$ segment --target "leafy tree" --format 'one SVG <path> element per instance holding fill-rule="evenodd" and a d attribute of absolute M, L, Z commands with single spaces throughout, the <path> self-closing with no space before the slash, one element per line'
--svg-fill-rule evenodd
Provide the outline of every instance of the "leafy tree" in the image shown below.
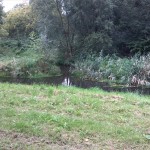
<path fill-rule="evenodd" d="M 4 37 L 8 36 L 8 32 L 4 29 L 2 23 L 3 25 L 3 18 L 4 12 L 3 11 L 2 0 L 0 0 L 0 38 L 3 37 Z"/>
<path fill-rule="evenodd" d="M 111 35 L 113 28 L 113 19 L 112 21 L 113 15 L 113 5 L 111 1 L 109 0 L 104 0 L 106 1 L 100 0 L 81 0 L 83 1 L 77 0 L 71 0 L 70 5 L 68 8 L 69 15 L 68 16 L 71 22 L 71 27 L 75 30 L 76 36 L 76 42 L 75 40 L 77 47 L 77 53 L 82 50 L 83 53 L 88 53 L 90 52 L 99 54 L 98 53 L 102 51 L 106 54 L 111 53 L 112 53 L 112 42 Z"/>
<path fill-rule="evenodd" d="M 113 23 L 110 19 L 112 15 L 112 4 L 107 0 L 106 1 L 100 0 L 81 0 L 83 1 L 75 0 L 68 0 L 70 1 L 64 0 L 32 0 L 31 3 L 34 12 L 38 17 L 38 29 L 41 34 L 42 38 L 45 38 L 45 41 L 50 40 L 57 41 L 59 46 L 61 50 L 67 58 L 72 56 L 78 54 L 79 50 L 85 51 L 89 49 L 94 52 L 98 53 L 103 50 L 104 51 L 109 51 L 112 44 L 112 41 L 110 36 L 113 25 Z M 94 43 L 88 44 L 91 46 L 86 45 L 87 39 Z M 103 15 L 103 11 L 108 15 Z M 96 47 L 95 45 L 96 42 Z"/>
<path fill-rule="evenodd" d="M 10 37 L 21 37 L 28 36 L 33 30 L 34 32 L 34 25 L 35 21 L 32 15 L 31 11 L 31 7 L 26 5 L 21 5 L 16 7 L 12 10 L 7 13 L 5 19 L 4 18 L 5 24 L 4 22 L 4 27 L 9 33 Z"/>
<path fill-rule="evenodd" d="M 41 38 L 44 43 L 44 46 L 46 46 L 45 50 L 49 51 L 49 47 L 53 47 L 55 49 L 60 49 L 60 55 L 63 55 L 66 59 L 71 57 L 72 53 L 72 38 L 70 32 L 70 27 L 69 22 L 67 17 L 66 12 L 64 8 L 64 4 L 65 4 L 63 0 L 31 0 L 30 3 L 32 7 L 33 12 L 37 17 L 37 25 L 39 33 Z"/>
<path fill-rule="evenodd" d="M 2 23 L 2 19 L 3 11 L 2 0 L 0 0 L 0 25 Z"/>
<path fill-rule="evenodd" d="M 150 0 L 86 0 L 32 0 L 30 2 L 32 6 L 33 13 L 37 16 L 37 25 L 41 38 L 45 41 L 45 45 L 50 43 L 56 46 L 65 57 L 66 58 L 72 58 L 72 56 L 76 56 L 85 55 L 91 53 L 99 54 L 101 52 L 106 55 L 108 54 L 112 54 L 116 52 L 122 55 L 130 55 L 133 53 L 141 52 L 144 53 L 150 51 L 149 46 L 150 48 L 150 25 L 149 27 L 150 21 Z"/>
<path fill-rule="evenodd" d="M 145 52 L 149 50 L 144 48 L 146 46 L 148 46 L 146 41 L 147 41 L 150 37 L 150 25 L 149 27 L 150 21 L 150 1 L 148 0 L 114 0 L 114 6 L 115 4 L 114 11 L 114 21 L 115 29 L 113 34 L 114 44 L 115 42 L 115 47 L 118 48 L 119 52 L 126 55 L 127 54 L 134 50 L 134 52 L 138 52 L 140 51 Z M 141 41 L 145 40 L 145 42 L 141 42 Z M 138 44 L 137 46 L 137 43 L 141 43 L 143 44 Z M 146 43 L 146 45 L 144 44 L 145 43 Z"/>

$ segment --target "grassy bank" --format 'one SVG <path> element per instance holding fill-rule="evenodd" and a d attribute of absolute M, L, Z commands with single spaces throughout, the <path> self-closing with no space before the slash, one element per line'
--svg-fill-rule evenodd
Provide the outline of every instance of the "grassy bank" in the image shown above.
<path fill-rule="evenodd" d="M 16 76 L 25 77 L 32 77 L 51 76 L 60 75 L 60 69 L 56 64 L 56 56 L 53 55 L 49 49 L 49 51 L 51 54 L 50 56 L 46 56 L 44 53 L 44 48 L 43 48 L 40 40 L 38 39 L 21 39 L 20 41 L 13 39 L 4 39 L 0 41 L 0 76 L 7 76 L 18 77 Z"/>
<path fill-rule="evenodd" d="M 74 65 L 74 69 L 72 70 L 72 74 L 76 76 L 79 76 L 83 78 L 86 78 L 94 80 L 105 80 L 114 81 L 118 83 L 125 84 L 132 84 L 134 76 L 135 77 L 136 75 L 136 79 L 140 86 L 143 83 L 140 81 L 144 81 L 146 86 L 147 85 L 150 86 L 150 63 L 149 65 L 150 59 L 150 54 L 148 54 L 144 56 L 134 56 L 129 58 L 123 57 L 125 58 L 121 58 L 117 56 L 105 56 L 105 57 L 101 54 L 99 57 L 94 55 L 88 56 L 87 58 L 81 59 L 80 59 L 73 64 Z"/>
<path fill-rule="evenodd" d="M 96 89 L 85 90 L 72 87 L 71 88 L 63 87 L 53 87 L 45 85 L 26 85 L 4 84 L 0 83 L 0 104 L 0 149 L 48 149 L 93 149 L 97 150 L 106 149 L 125 149 L 146 150 L 150 149 L 149 140 L 144 136 L 150 134 L 150 97 L 138 95 L 130 93 L 109 93 Z"/>

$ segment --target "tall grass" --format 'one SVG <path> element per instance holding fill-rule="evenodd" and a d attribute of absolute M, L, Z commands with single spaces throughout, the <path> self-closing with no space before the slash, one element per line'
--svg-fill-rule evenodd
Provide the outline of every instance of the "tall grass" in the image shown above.
<path fill-rule="evenodd" d="M 150 78 L 150 54 L 146 55 L 148 56 L 136 56 L 129 58 L 122 58 L 115 56 L 105 56 L 105 57 L 101 55 L 99 57 L 91 56 L 90 56 L 85 59 L 80 60 L 76 61 L 74 65 L 74 68 L 71 73 L 82 77 L 83 78 L 93 79 L 100 80 L 110 79 L 111 80 L 118 81 L 121 83 L 131 83 L 132 81 L 133 76 L 136 75 L 138 79 L 148 81 Z"/>

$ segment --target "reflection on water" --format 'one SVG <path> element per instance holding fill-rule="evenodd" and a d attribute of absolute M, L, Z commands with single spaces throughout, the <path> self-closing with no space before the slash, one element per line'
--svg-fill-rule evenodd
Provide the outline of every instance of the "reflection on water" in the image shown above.
<path fill-rule="evenodd" d="M 88 80 L 84 80 L 70 76 L 69 71 L 69 67 L 62 66 L 61 68 L 62 76 L 55 77 L 51 77 L 35 78 L 18 78 L 4 77 L 0 77 L 0 82 L 18 83 L 25 84 L 43 84 L 56 85 L 70 86 L 74 86 L 82 88 L 88 88 L 97 87 L 107 91 L 112 91 L 129 92 L 137 92 L 141 94 L 145 94 L 150 95 L 150 88 L 136 87 L 112 87 L 106 82 L 100 82 Z"/>
<path fill-rule="evenodd" d="M 97 87 L 107 91 L 112 91 L 129 92 L 137 92 L 141 94 L 145 94 L 150 95 L 150 88 L 134 87 L 112 87 L 106 82 L 99 82 L 88 80 L 84 80 L 72 77 L 62 75 L 62 76 L 57 77 L 53 77 L 37 78 L 32 78 L 34 79 L 28 78 L 18 78 L 4 77 L 0 77 L 0 82 L 18 83 L 27 84 L 42 84 L 59 85 L 70 86 L 74 86 L 82 88 L 88 88 Z"/>
<path fill-rule="evenodd" d="M 69 77 L 67 77 L 63 80 L 62 85 L 67 86 L 71 86 L 72 85 Z"/>

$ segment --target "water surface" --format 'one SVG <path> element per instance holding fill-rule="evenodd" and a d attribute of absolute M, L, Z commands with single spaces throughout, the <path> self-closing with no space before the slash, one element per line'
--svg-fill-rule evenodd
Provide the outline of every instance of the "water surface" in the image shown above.
<path fill-rule="evenodd" d="M 100 82 L 88 80 L 85 80 L 77 78 L 71 76 L 69 72 L 69 67 L 61 67 L 62 76 L 49 77 L 33 78 L 20 78 L 4 77 L 0 77 L 0 82 L 16 83 L 27 84 L 41 84 L 56 85 L 73 86 L 83 88 L 91 88 L 96 87 L 107 91 L 111 91 L 128 92 L 136 92 L 140 94 L 143 94 L 150 95 L 150 88 L 142 87 L 113 87 L 107 82 Z"/>

